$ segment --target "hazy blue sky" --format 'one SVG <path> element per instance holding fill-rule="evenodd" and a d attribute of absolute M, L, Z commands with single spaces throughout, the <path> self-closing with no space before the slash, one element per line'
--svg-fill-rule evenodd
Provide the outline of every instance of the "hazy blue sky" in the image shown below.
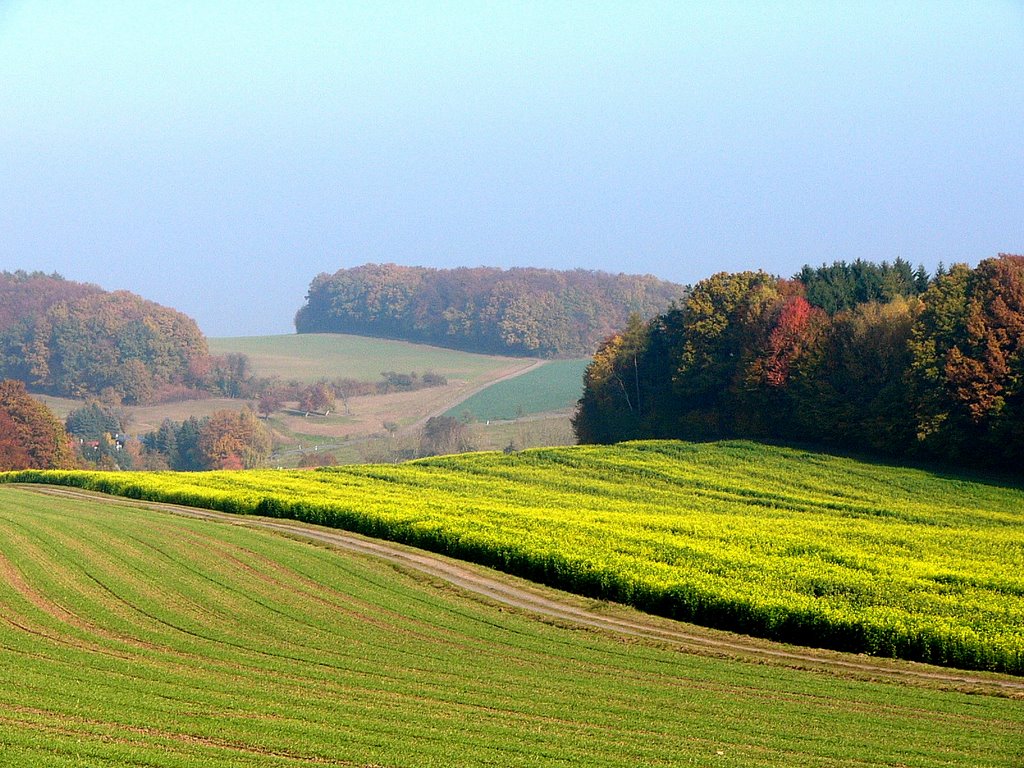
<path fill-rule="evenodd" d="M 639 2 L 325 2 L 238 0 L 0 0 L 0 268 L 52 271 L 110 289 L 125 288 L 187 312 L 214 336 L 287 332 L 315 274 L 376 260 L 437 266 L 528 265 L 647 273 L 689 284 L 720 270 L 763 268 L 788 277 L 806 263 L 902 257 L 928 267 L 1024 250 L 1024 2 Z"/>

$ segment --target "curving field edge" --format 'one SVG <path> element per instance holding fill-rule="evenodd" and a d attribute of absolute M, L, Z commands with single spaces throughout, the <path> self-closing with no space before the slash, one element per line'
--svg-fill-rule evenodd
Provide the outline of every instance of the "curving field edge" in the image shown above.
<path fill-rule="evenodd" d="M 65 487 L 30 484 L 15 484 L 22 489 L 39 494 L 91 500 L 101 499 L 112 506 L 136 507 L 220 523 L 260 529 L 365 556 L 374 557 L 437 580 L 496 603 L 557 623 L 675 646 L 686 652 L 729 657 L 868 679 L 933 685 L 946 689 L 1024 698 L 1024 681 L 997 673 L 970 673 L 919 663 L 792 646 L 752 637 L 705 628 L 634 611 L 609 602 L 589 609 L 584 599 L 487 568 L 399 544 L 315 525 L 272 518 L 237 515 L 166 503 L 135 500 Z"/>

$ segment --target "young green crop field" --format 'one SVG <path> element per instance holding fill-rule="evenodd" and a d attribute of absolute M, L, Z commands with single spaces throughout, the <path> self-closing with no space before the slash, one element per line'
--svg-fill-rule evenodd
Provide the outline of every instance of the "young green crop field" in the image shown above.
<path fill-rule="evenodd" d="M 567 410 L 573 408 L 583 393 L 583 374 L 590 360 L 556 360 L 546 362 L 543 366 L 511 379 L 498 382 L 477 393 L 450 410 L 447 415 L 458 417 L 468 414 L 477 421 L 500 420 L 510 420 L 529 415 Z"/>
<path fill-rule="evenodd" d="M 271 377 L 276 376 L 285 381 L 314 382 L 321 379 L 349 378 L 361 381 L 378 381 L 384 371 L 422 374 L 430 372 L 470 383 L 485 382 L 505 373 L 526 368 L 535 363 L 535 359 L 483 355 L 400 341 L 341 334 L 292 334 L 275 336 L 216 338 L 207 340 L 213 354 L 243 353 L 249 357 L 253 370 L 258 376 Z"/>
<path fill-rule="evenodd" d="M 976 669 L 1024 674 L 1024 490 L 966 479 L 739 441 L 703 445 L 664 441 L 440 457 L 394 466 L 354 466 L 314 472 L 278 471 L 171 473 L 20 472 L 0 475 L 0 480 L 65 484 L 138 498 L 302 520 L 387 538 L 484 564 L 547 584 L 701 624 L 806 645 Z"/>
<path fill-rule="evenodd" d="M 627 641 L 596 631 L 560 627 L 419 577 L 376 558 L 351 554 L 240 525 L 180 517 L 119 501 L 68 499 L 5 486 L 0 495 L 0 764 L 14 766 L 130 766 L 208 768 L 234 766 L 644 766 L 966 766 L 992 768 L 1020 764 L 1024 710 L 1014 698 L 941 689 L 934 684 L 897 684 L 779 666 L 768 659 L 751 661 L 703 656 L 644 639 Z"/>

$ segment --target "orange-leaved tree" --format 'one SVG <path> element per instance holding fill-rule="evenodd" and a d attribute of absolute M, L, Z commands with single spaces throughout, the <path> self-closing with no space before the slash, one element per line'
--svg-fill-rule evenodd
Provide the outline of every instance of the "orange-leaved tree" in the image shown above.
<path fill-rule="evenodd" d="M 50 411 L 46 406 L 28 395 L 23 382 L 15 380 L 0 381 L 0 470 L 70 468 L 75 466 L 74 453 L 64 426 Z"/>
<path fill-rule="evenodd" d="M 239 469 L 256 467 L 269 456 L 272 445 L 270 433 L 251 410 L 236 411 L 219 410 L 202 422 L 199 430 L 198 447 L 205 466 L 212 469 Z"/>

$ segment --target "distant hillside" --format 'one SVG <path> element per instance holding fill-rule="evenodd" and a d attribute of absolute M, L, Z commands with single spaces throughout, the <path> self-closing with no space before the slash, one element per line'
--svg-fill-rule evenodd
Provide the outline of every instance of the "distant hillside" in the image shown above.
<path fill-rule="evenodd" d="M 295 322 L 298 333 L 347 333 L 399 339 L 484 352 L 549 357 L 572 357 L 592 354 L 599 343 L 625 323 L 632 313 L 645 319 L 664 311 L 685 295 L 685 287 L 649 276 L 619 275 L 584 270 L 566 271 L 525 268 L 506 270 L 491 268 L 461 268 L 452 270 L 371 264 L 318 276 L 311 282 L 306 304 L 298 311 Z"/>
<path fill-rule="evenodd" d="M 77 397 L 105 393 L 129 403 L 148 402 L 163 389 L 184 385 L 194 363 L 207 359 L 207 343 L 195 322 L 184 314 L 146 300 L 127 291 L 107 292 L 97 286 L 67 280 L 57 274 L 0 272 L 0 377 L 21 380 L 31 389 L 55 395 Z"/>
<path fill-rule="evenodd" d="M 325 380 L 348 379 L 370 382 L 381 380 L 382 372 L 390 371 L 440 374 L 452 381 L 461 381 L 477 386 L 494 377 L 497 371 L 519 370 L 531 364 L 519 358 L 478 355 L 461 351 L 391 340 L 370 339 L 364 336 L 337 334 L 286 334 L 275 336 L 212 338 L 207 340 L 212 354 L 223 356 L 240 355 L 248 359 L 253 374 L 258 377 L 309 383 Z"/>

